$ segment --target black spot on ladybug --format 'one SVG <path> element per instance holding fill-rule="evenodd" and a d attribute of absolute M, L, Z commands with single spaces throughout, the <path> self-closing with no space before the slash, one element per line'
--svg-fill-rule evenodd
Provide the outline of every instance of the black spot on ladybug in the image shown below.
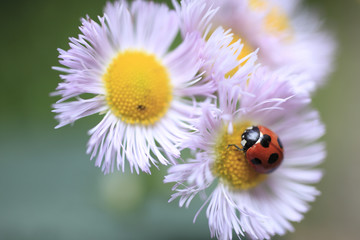
<path fill-rule="evenodd" d="M 255 165 L 260 165 L 262 163 L 260 159 L 256 158 L 254 158 L 250 161 Z"/>
<path fill-rule="evenodd" d="M 269 165 L 270 164 L 273 164 L 274 163 L 278 160 L 279 156 L 277 153 L 272 153 L 274 154 L 271 154 L 268 160 Z"/>
<path fill-rule="evenodd" d="M 269 135 L 265 134 L 264 134 L 262 138 L 260 143 L 264 148 L 268 148 L 270 144 L 271 140 L 271 137 Z"/>
<path fill-rule="evenodd" d="M 142 111 L 146 109 L 146 106 L 142 105 L 138 105 L 137 108 L 137 109 Z"/>
<path fill-rule="evenodd" d="M 283 148 L 283 147 L 282 143 L 279 138 L 278 136 L 277 140 L 278 144 L 279 145 L 282 150 Z"/>

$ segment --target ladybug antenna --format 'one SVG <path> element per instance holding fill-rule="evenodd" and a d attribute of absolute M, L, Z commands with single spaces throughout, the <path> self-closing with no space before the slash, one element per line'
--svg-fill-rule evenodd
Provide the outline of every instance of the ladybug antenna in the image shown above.
<path fill-rule="evenodd" d="M 241 148 L 235 144 L 229 144 L 227 148 L 229 148 L 231 146 L 237 147 L 235 148 L 240 151 L 244 151 L 243 148 Z"/>

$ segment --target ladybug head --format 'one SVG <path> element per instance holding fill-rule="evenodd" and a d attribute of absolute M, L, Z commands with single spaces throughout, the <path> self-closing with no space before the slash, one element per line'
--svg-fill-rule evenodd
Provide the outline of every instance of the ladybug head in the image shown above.
<path fill-rule="evenodd" d="M 241 144 L 243 147 L 243 151 L 245 151 L 245 152 L 252 146 L 257 142 L 260 137 L 260 131 L 258 127 L 257 126 L 254 126 L 247 128 L 244 132 L 241 137 L 242 137 Z"/>

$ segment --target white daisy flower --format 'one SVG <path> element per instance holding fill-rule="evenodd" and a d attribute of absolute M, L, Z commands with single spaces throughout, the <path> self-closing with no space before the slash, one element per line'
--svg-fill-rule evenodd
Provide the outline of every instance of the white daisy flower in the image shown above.
<path fill-rule="evenodd" d="M 296 83 L 298 88 L 302 88 L 312 92 L 319 86 L 323 84 L 329 74 L 333 70 L 332 65 L 334 58 L 334 54 L 335 46 L 333 38 L 330 34 L 322 29 L 322 25 L 316 14 L 304 9 L 300 6 L 299 1 L 277 0 L 225 0 L 221 1 L 213 0 L 182 0 L 181 6 L 177 5 L 176 8 L 183 21 L 181 26 L 183 34 L 196 31 L 203 32 L 207 30 L 204 23 L 211 24 L 214 28 L 221 26 L 226 29 L 231 29 L 235 36 L 234 40 L 240 39 L 244 45 L 243 51 L 239 57 L 240 59 L 259 48 L 259 60 L 262 64 L 274 69 L 285 67 L 290 68 L 292 72 L 306 75 L 307 82 Z"/>
<path fill-rule="evenodd" d="M 325 156 L 324 145 L 316 141 L 324 134 L 324 127 L 320 121 L 317 112 L 308 108 L 309 99 L 308 94 L 295 91 L 289 81 L 293 76 L 277 73 L 272 73 L 263 68 L 258 68 L 249 78 L 237 79 L 232 78 L 219 82 L 219 102 L 218 107 L 207 105 L 203 107 L 203 113 L 196 125 L 197 131 L 185 142 L 183 147 L 192 149 L 195 157 L 185 163 L 170 167 L 168 174 L 165 178 L 166 183 L 173 182 L 177 184 L 172 188 L 175 192 L 169 201 L 180 198 L 179 205 L 187 207 L 199 192 L 204 199 L 204 203 L 195 216 L 194 222 L 202 209 L 207 206 L 206 215 L 208 219 L 211 236 L 220 239 L 232 239 L 233 231 L 240 238 L 244 236 L 254 239 L 268 239 L 275 234 L 282 235 L 295 229 L 291 226 L 292 221 L 298 222 L 302 220 L 303 214 L 309 210 L 309 202 L 313 201 L 320 192 L 310 185 L 318 182 L 322 176 L 322 171 L 313 168 L 321 163 Z M 255 130 L 254 125 L 260 130 L 255 137 L 250 148 L 241 135 L 250 128 Z M 277 139 L 265 137 L 264 126 L 277 135 Z M 250 159 L 250 153 L 254 156 L 259 156 L 258 159 Z M 262 144 L 266 139 L 268 146 Z M 263 173 L 264 168 L 268 173 Z M 273 156 L 272 152 L 278 153 Z"/>
<path fill-rule="evenodd" d="M 215 90 L 213 84 L 204 83 L 197 74 L 204 62 L 200 58 L 202 43 L 195 34 L 187 34 L 179 46 L 171 51 L 169 49 L 179 31 L 179 20 L 177 14 L 166 6 L 150 2 L 138 1 L 128 5 L 125 0 L 106 5 L 104 17 L 99 17 L 99 24 L 88 17 L 83 19 L 78 38 L 70 38 L 70 50 L 60 50 L 60 62 L 64 67 L 53 67 L 62 72 L 61 78 L 65 81 L 60 83 L 54 95 L 60 95 L 61 99 L 53 106 L 59 122 L 58 128 L 72 123 L 78 119 L 97 113 L 104 114 L 102 121 L 89 131 L 90 137 L 88 144 L 87 153 L 91 154 L 91 159 L 95 158 L 95 165 L 101 168 L 106 174 L 115 168 L 124 171 L 126 160 L 132 170 L 150 172 L 150 165 L 174 163 L 179 156 L 179 142 L 188 135 L 192 127 L 189 123 L 190 119 L 201 112 L 196 102 L 192 100 L 195 95 L 209 96 Z M 93 97 L 85 99 L 90 93 Z"/>
<path fill-rule="evenodd" d="M 204 82 L 211 82 L 215 85 L 222 80 L 230 77 L 243 78 L 247 76 L 253 71 L 255 63 L 257 59 L 257 50 L 244 54 L 244 45 L 239 38 L 231 32 L 231 29 L 225 29 L 221 26 L 213 27 L 211 21 L 218 9 L 207 5 L 205 1 L 201 0 L 200 1 L 186 0 L 181 2 L 181 6 L 176 1 L 172 1 L 179 16 L 181 24 L 180 25 L 182 35 L 185 36 L 190 33 L 198 35 L 204 43 L 204 47 L 202 50 L 201 56 L 204 61 L 201 68 L 204 72 Z"/>

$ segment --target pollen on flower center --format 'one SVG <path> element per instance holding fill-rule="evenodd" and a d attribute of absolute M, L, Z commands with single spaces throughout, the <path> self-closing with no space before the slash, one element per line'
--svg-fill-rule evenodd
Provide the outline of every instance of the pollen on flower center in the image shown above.
<path fill-rule="evenodd" d="M 167 70 L 155 56 L 139 50 L 129 50 L 120 53 L 114 58 L 108 67 L 106 72 L 103 76 L 107 93 L 106 98 L 107 102 L 115 116 L 119 117 L 123 121 L 130 124 L 139 124 L 148 125 L 156 122 L 163 117 L 169 108 L 172 97 L 172 88 L 169 75 Z"/>
<path fill-rule="evenodd" d="M 239 150 L 233 146 L 228 147 L 229 144 L 235 144 L 241 148 L 241 136 L 245 129 L 253 125 L 249 122 L 245 122 L 234 125 L 234 129 L 232 134 L 228 134 L 226 126 L 219 136 L 217 143 L 215 147 L 215 153 L 216 159 L 213 168 L 213 173 L 226 183 L 230 185 L 233 189 L 244 190 L 252 188 L 256 186 L 260 183 L 266 178 L 266 174 L 261 174 L 255 171 L 245 158 L 245 153 Z"/>

